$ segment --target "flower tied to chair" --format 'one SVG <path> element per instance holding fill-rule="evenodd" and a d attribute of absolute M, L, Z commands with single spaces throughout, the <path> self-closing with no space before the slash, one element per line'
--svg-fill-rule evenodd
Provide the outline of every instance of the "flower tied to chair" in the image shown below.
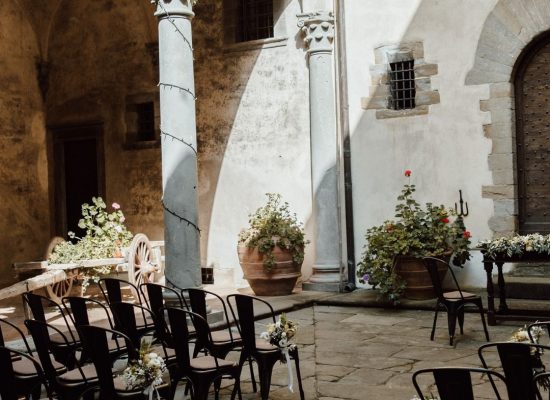
<path fill-rule="evenodd" d="M 288 374 L 288 387 L 291 392 L 293 392 L 293 379 L 292 366 L 290 362 L 290 351 L 296 348 L 296 345 L 289 341 L 296 335 L 298 324 L 286 318 L 285 312 L 280 315 L 280 316 L 278 321 L 267 325 L 267 331 L 261 333 L 260 336 L 271 344 L 279 348 L 281 352 L 281 362 L 287 364 Z"/>
<path fill-rule="evenodd" d="M 122 377 L 127 389 L 136 389 L 143 388 L 147 390 L 149 400 L 153 400 L 153 394 L 156 394 L 156 399 L 161 399 L 156 387 L 163 383 L 162 375 L 166 370 L 165 360 L 156 353 L 151 351 L 151 342 L 142 338 L 139 355 L 139 359 L 131 362 L 124 370 Z"/>
<path fill-rule="evenodd" d="M 510 342 L 527 343 L 539 344 L 540 338 L 544 335 L 544 329 L 539 326 L 533 326 L 529 333 L 527 326 L 525 326 L 518 329 L 509 339 Z M 537 348 L 531 348 L 531 355 L 533 362 L 533 372 L 535 376 L 542 373 L 546 372 L 545 366 L 542 361 L 541 356 L 543 352 L 543 349 Z M 550 378 L 546 377 L 539 380 L 538 383 L 546 392 L 550 389 Z"/>

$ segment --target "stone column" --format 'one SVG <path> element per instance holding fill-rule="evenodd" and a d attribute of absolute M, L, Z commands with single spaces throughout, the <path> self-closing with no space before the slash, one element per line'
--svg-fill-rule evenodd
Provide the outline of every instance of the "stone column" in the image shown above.
<path fill-rule="evenodd" d="M 321 11 L 312 13 L 298 15 L 299 21 L 298 26 L 304 31 L 309 64 L 310 110 L 311 162 L 313 209 L 314 220 L 316 221 L 314 242 L 315 246 L 315 259 L 313 267 L 313 273 L 308 282 L 304 282 L 304 290 L 339 291 L 341 280 L 341 233 L 339 213 L 338 174 L 338 138 L 336 124 L 336 112 L 333 79 L 332 57 L 334 34 L 334 18 L 332 12 Z"/>
<path fill-rule="evenodd" d="M 191 0 L 152 0 L 157 5 L 156 14 L 159 21 L 159 72 L 162 154 L 162 174 L 165 235 L 165 268 L 166 284 L 180 288 L 201 286 L 199 234 L 198 221 L 198 200 L 197 151 L 193 59 L 191 19 L 195 16 L 192 11 Z"/>

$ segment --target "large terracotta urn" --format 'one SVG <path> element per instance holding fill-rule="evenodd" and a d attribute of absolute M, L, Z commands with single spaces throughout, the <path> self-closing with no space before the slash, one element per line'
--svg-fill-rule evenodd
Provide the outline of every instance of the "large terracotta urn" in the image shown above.
<path fill-rule="evenodd" d="M 421 257 L 420 258 L 409 256 L 398 256 L 394 271 L 406 282 L 406 286 L 404 294 L 405 298 L 413 300 L 423 300 L 435 298 L 437 297 L 429 274 Z M 441 281 L 445 278 L 447 271 L 447 266 L 441 263 L 437 263 L 439 276 Z M 451 254 L 440 257 L 440 258 L 448 263 L 450 259 Z"/>
<path fill-rule="evenodd" d="M 301 276 L 301 264 L 297 264 L 293 261 L 291 252 L 276 246 L 273 251 L 273 255 L 275 259 L 275 264 L 269 271 L 264 265 L 264 254 L 260 253 L 256 248 L 252 249 L 240 244 L 238 250 L 239 261 L 244 274 L 244 278 L 248 281 L 250 286 L 256 295 L 263 296 L 278 296 L 291 294 L 299 277 Z"/>

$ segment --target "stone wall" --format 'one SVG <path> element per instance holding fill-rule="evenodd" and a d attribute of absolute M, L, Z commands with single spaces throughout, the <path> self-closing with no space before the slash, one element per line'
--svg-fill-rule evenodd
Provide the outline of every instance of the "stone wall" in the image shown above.
<path fill-rule="evenodd" d="M 50 236 L 49 223 L 48 184 L 43 103 L 38 84 L 36 64 L 40 57 L 40 51 L 35 34 L 26 15 L 16 2 L 0 2 L 0 201 L 0 286 L 13 280 L 11 264 L 16 261 L 25 261 L 41 259 Z"/>
<path fill-rule="evenodd" d="M 146 99 L 158 102 L 158 76 L 156 55 L 150 51 L 157 47 L 156 19 L 153 15 L 154 7 L 149 4 L 143 6 L 131 0 L 113 1 L 87 1 L 69 2 L 59 9 L 52 24 L 52 30 L 48 52 L 50 67 L 49 89 L 47 99 L 47 125 L 52 126 L 67 126 L 85 124 L 91 122 L 103 122 L 104 135 L 106 203 L 119 202 L 127 218 L 127 225 L 134 233 L 142 232 L 154 240 L 162 240 L 164 235 L 161 199 L 160 147 L 156 144 L 149 146 L 134 146 L 129 142 L 126 109 L 131 102 Z"/>
<path fill-rule="evenodd" d="M 296 16 L 301 11 L 297 0 L 275 1 L 275 38 L 245 43 L 232 44 L 223 28 L 223 2 L 216 0 L 201 0 L 195 8 L 196 17 L 193 22 L 197 103 L 197 126 L 199 161 L 199 192 L 202 266 L 214 267 L 216 284 L 243 285 L 242 272 L 238 263 L 236 248 L 238 232 L 248 225 L 248 214 L 265 203 L 265 192 L 279 192 L 305 224 L 310 236 L 311 196 L 309 134 L 308 71 Z M 311 245 L 306 251 L 306 259 L 302 271 L 306 277 L 311 273 Z"/>

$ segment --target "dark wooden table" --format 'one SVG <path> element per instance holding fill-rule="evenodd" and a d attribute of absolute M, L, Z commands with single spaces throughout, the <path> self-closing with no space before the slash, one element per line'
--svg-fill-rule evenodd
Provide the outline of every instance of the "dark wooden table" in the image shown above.
<path fill-rule="evenodd" d="M 488 307 L 487 316 L 489 325 L 496 325 L 497 320 L 534 320 L 548 318 L 550 314 L 540 310 L 516 309 L 512 310 L 507 304 L 506 287 L 503 271 L 503 265 L 506 263 L 517 263 L 550 262 L 550 255 L 535 253 L 525 253 L 521 256 L 515 256 L 511 257 L 504 254 L 498 254 L 494 257 L 489 257 L 482 249 L 484 268 L 486 272 L 487 282 Z M 499 294 L 499 301 L 498 310 L 495 309 L 495 301 L 494 288 L 492 276 L 493 266 L 496 265 L 498 274 L 497 279 Z"/>

